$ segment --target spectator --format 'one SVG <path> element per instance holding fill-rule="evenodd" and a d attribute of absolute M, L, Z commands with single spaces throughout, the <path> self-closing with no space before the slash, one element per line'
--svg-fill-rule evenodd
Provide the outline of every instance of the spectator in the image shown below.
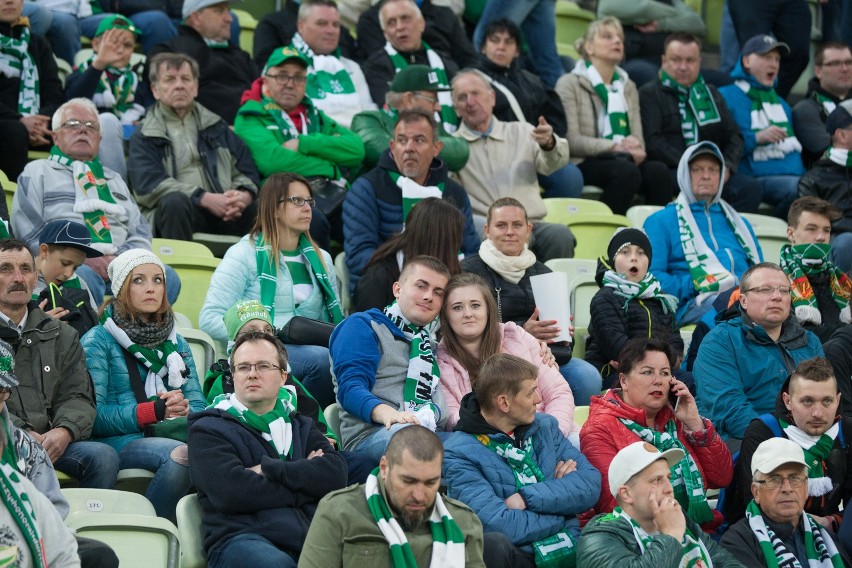
<path fill-rule="evenodd" d="M 200 327 L 215 339 L 225 341 L 229 337 L 223 318 L 226 311 L 238 301 L 248 299 L 259 300 L 271 316 L 276 327 L 282 328 L 294 315 L 336 323 L 343 319 L 337 288 L 337 280 L 330 255 L 316 244 L 308 233 L 315 201 L 308 180 L 295 174 L 275 174 L 268 179 L 261 190 L 258 208 L 258 218 L 250 233 L 229 249 L 214 273 L 199 317 Z M 291 369 L 320 403 L 323 408 L 334 401 L 329 365 L 329 350 L 324 346 L 287 344 Z"/>
<path fill-rule="evenodd" d="M 591 22 L 583 38 L 577 41 L 580 58 L 572 72 L 562 76 L 554 87 L 562 101 L 568 124 L 568 142 L 573 155 L 572 162 L 578 165 L 586 183 L 603 188 L 601 199 L 616 213 L 624 214 L 638 191 L 644 194 L 647 205 L 664 205 L 671 201 L 672 195 L 668 172 L 664 163 L 647 159 L 643 135 L 637 87 L 618 65 L 624 57 L 624 34 L 620 22 L 612 16 Z"/>
<path fill-rule="evenodd" d="M 604 473 L 612 470 L 611 464 L 617 453 L 639 439 L 663 451 L 676 448 L 686 453 L 672 469 L 674 496 L 689 519 L 708 530 L 715 529 L 723 522 L 722 515 L 707 504 L 706 490 L 726 487 L 733 477 L 733 464 L 730 452 L 719 436 L 711 421 L 699 415 L 695 399 L 685 384 L 674 377 L 672 370 L 675 364 L 674 356 L 667 343 L 655 338 L 634 338 L 626 343 L 619 356 L 619 386 L 591 399 L 589 416 L 580 433 L 581 447 L 603 477 L 599 500 L 594 508 L 597 513 L 611 512 L 618 503 L 612 491 L 614 483 Z"/>
<path fill-rule="evenodd" d="M 234 393 L 217 397 L 213 406 L 191 417 L 189 439 L 191 476 L 198 488 L 199 502 L 203 511 L 204 544 L 210 568 L 240 565 L 264 565 L 294 568 L 319 501 L 326 493 L 346 486 L 346 467 L 344 461 L 310 419 L 297 413 L 295 388 L 285 386 L 288 364 L 286 351 L 274 336 L 257 331 L 250 331 L 237 339 L 231 358 L 235 378 Z"/>
<path fill-rule="evenodd" d="M 523 203 L 534 222 L 532 248 L 536 255 L 543 261 L 552 259 L 573 257 L 575 239 L 569 228 L 563 225 L 541 222 L 546 213 L 536 174 L 549 175 L 566 166 L 569 158 L 568 141 L 554 134 L 551 126 L 540 116 L 535 126 L 525 122 L 502 122 L 494 117 L 495 94 L 486 75 L 473 69 L 460 72 L 453 81 L 453 99 L 456 110 L 462 122 L 455 135 L 467 141 L 470 147 L 470 156 L 465 167 L 455 175 L 470 196 L 477 227 L 482 227 L 489 206 L 498 198 L 513 197 Z"/>
<path fill-rule="evenodd" d="M 182 23 L 178 29 L 177 37 L 155 46 L 147 55 L 150 63 L 155 55 L 164 52 L 184 53 L 196 61 L 199 68 L 198 102 L 229 124 L 233 124 L 240 102 L 241 95 L 258 75 L 256 67 L 250 56 L 236 45 L 230 42 L 232 17 L 227 1 L 207 0 L 184 0 L 182 8 Z M 149 79 L 151 72 L 149 62 L 146 67 L 145 78 Z"/>
<path fill-rule="evenodd" d="M 828 42 L 820 45 L 814 53 L 814 77 L 809 80 L 807 96 L 794 105 L 792 111 L 794 132 L 803 147 L 802 151 L 803 161 L 808 170 L 820 158 L 831 143 L 831 134 L 825 130 L 826 120 L 839 103 L 846 99 L 852 90 L 852 51 L 847 44 L 836 42 Z"/>
<path fill-rule="evenodd" d="M 535 412 L 541 398 L 536 380 L 538 369 L 530 362 L 511 354 L 496 353 L 483 363 L 476 381 L 476 390 L 465 395 L 461 404 L 461 415 L 454 434 L 445 442 L 446 460 L 443 470 L 447 485 L 448 494 L 469 504 L 483 522 L 484 531 L 503 533 L 514 545 L 515 567 L 540 566 L 545 558 L 548 565 L 574 566 L 579 528 L 577 515 L 591 506 L 600 488 L 600 475 L 581 452 L 573 446 L 560 430 L 556 418 Z"/>
<path fill-rule="evenodd" d="M 797 320 L 805 329 L 814 332 L 824 344 L 838 328 L 852 323 L 850 311 L 850 296 L 852 292 L 852 280 L 838 267 L 829 260 L 832 248 L 828 241 L 831 235 L 831 223 L 839 218 L 840 214 L 830 203 L 812 196 L 807 196 L 795 200 L 789 211 L 787 234 L 790 244 L 781 246 L 780 266 L 788 276 L 792 289 L 792 307 Z"/>
<path fill-rule="evenodd" d="M 762 188 L 754 178 L 736 173 L 744 147 L 743 138 L 724 101 L 715 86 L 706 83 L 701 73 L 701 41 L 693 34 L 676 33 L 666 36 L 659 79 L 645 84 L 639 91 L 643 130 L 649 159 L 662 161 L 669 167 L 673 184 L 673 195 L 678 194 L 677 167 L 681 157 L 688 146 L 703 140 L 714 142 L 723 153 L 726 168 L 722 198 L 736 210 L 742 212 L 757 212 L 762 196 Z"/>
<path fill-rule="evenodd" d="M 150 60 L 150 80 L 156 102 L 130 141 L 130 175 L 137 201 L 153 227 L 154 236 L 191 241 L 194 232 L 239 235 L 245 234 L 254 222 L 257 210 L 255 199 L 259 182 L 258 174 L 248 149 L 221 118 L 197 101 L 199 93 L 199 71 L 197 63 L 185 54 L 164 52 Z"/>
<path fill-rule="evenodd" d="M 713 308 L 713 303 L 719 295 L 733 289 L 746 269 L 762 260 L 762 252 L 750 224 L 722 199 L 725 171 L 724 156 L 714 143 L 706 141 L 688 147 L 679 161 L 678 178 L 681 192 L 674 202 L 646 219 L 644 229 L 649 238 L 654 255 L 650 260 L 650 272 L 659 279 L 663 290 L 678 298 L 677 323 L 681 326 L 697 322 L 707 312 Z"/>
<path fill-rule="evenodd" d="M 88 332 L 81 340 L 95 387 L 97 407 L 93 436 L 118 450 L 121 469 L 142 468 L 155 473 L 145 494 L 159 515 L 174 521 L 177 504 L 190 488 L 189 470 L 186 465 L 186 446 L 177 439 L 163 436 L 157 429 L 170 421 L 204 409 L 205 402 L 201 394 L 196 368 L 188 343 L 176 331 L 174 313 L 165 296 L 165 267 L 151 251 L 134 248 L 119 255 L 108 265 L 114 299 L 101 309 L 101 324 Z"/>
<path fill-rule="evenodd" d="M 775 215 L 783 219 L 796 195 L 799 178 L 804 172 L 801 156 L 802 147 L 792 128 L 792 112 L 788 104 L 775 89 L 782 54 L 791 52 L 789 46 L 767 35 L 754 36 L 744 44 L 740 61 L 731 73 L 734 83 L 719 89 L 726 104 L 739 128 L 745 143 L 745 148 L 737 171 L 742 174 L 755 177 L 762 187 L 762 200 L 775 206 Z"/>
<path fill-rule="evenodd" d="M 367 264 L 381 244 L 402 228 L 413 205 L 425 197 L 437 197 L 450 203 L 462 213 L 464 220 L 461 253 L 471 254 L 477 249 L 479 242 L 472 217 L 470 200 L 463 187 L 448 177 L 446 165 L 437 157 L 442 147 L 437 126 L 430 114 L 421 110 L 402 111 L 397 120 L 389 150 L 385 150 L 377 167 L 355 181 L 343 204 L 344 248 L 351 281 L 350 288 L 355 290 Z M 444 257 L 447 251 L 434 256 Z"/>
<path fill-rule="evenodd" d="M 799 196 L 814 196 L 825 200 L 841 211 L 842 216 L 832 223 L 832 262 L 848 274 L 852 276 L 852 183 L 849 176 L 850 168 L 848 161 L 849 152 L 852 148 L 852 101 L 842 101 L 826 120 L 826 130 L 831 134 L 831 144 L 827 151 L 827 156 L 817 162 L 810 171 L 803 176 L 799 184 Z"/>
<path fill-rule="evenodd" d="M 761 263 L 748 268 L 740 282 L 740 315 L 720 323 L 707 334 L 701 344 L 693 371 L 698 391 L 698 401 L 700 412 L 710 419 L 725 439 L 734 438 L 732 444 L 736 450 L 750 421 L 774 409 L 773 402 L 783 383 L 799 362 L 823 354 L 819 339 L 799 325 L 791 313 L 791 288 L 786 274 L 774 263 Z"/>

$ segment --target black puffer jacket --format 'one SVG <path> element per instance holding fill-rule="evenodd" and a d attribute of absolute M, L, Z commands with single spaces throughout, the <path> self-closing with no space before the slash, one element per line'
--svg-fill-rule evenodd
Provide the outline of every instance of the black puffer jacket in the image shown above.
<path fill-rule="evenodd" d="M 841 394 L 841 411 L 844 416 L 852 417 L 852 371 L 852 326 L 847 325 L 841 327 L 834 333 L 829 341 L 825 342 L 823 346 L 826 358 L 832 363 Z M 852 436 L 849 441 L 852 443 Z"/>
<path fill-rule="evenodd" d="M 798 184 L 799 197 L 812 195 L 828 201 L 841 210 L 844 215 L 832 225 L 833 233 L 852 232 L 852 177 L 850 168 L 839 165 L 826 158 L 816 162 L 811 170 L 804 174 Z"/>

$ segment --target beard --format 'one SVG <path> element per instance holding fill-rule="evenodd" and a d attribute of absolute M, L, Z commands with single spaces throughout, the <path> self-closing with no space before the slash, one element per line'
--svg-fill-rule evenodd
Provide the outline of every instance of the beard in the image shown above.
<path fill-rule="evenodd" d="M 401 527 L 404 532 L 412 532 L 418 529 L 423 523 L 431 511 L 425 510 L 421 513 L 399 513 L 397 518 Z"/>

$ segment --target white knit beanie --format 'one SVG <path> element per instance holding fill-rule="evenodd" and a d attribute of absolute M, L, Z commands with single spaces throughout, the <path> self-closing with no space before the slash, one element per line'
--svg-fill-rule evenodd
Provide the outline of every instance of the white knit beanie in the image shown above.
<path fill-rule="evenodd" d="M 126 279 L 132 272 L 134 268 L 144 264 L 154 264 L 160 267 L 163 271 L 164 279 L 165 277 L 165 268 L 163 263 L 152 251 L 139 248 L 126 251 L 115 258 L 108 266 L 107 272 L 111 283 L 111 289 L 114 296 L 118 296 Z"/>

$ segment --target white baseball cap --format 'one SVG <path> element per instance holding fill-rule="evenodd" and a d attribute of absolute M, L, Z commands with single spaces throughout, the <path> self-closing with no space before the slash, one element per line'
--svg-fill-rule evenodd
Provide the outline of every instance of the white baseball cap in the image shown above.
<path fill-rule="evenodd" d="M 759 444 L 752 457 L 751 466 L 752 477 L 758 471 L 764 474 L 769 474 L 780 466 L 789 463 L 794 463 L 803 465 L 808 467 L 803 450 L 798 444 L 789 439 L 781 437 L 773 437 Z"/>
<path fill-rule="evenodd" d="M 615 498 L 620 487 L 624 485 L 634 476 L 656 461 L 665 459 L 670 468 L 684 458 L 684 451 L 674 448 L 661 452 L 654 446 L 646 442 L 638 441 L 620 450 L 609 465 L 608 476 L 610 492 Z"/>

